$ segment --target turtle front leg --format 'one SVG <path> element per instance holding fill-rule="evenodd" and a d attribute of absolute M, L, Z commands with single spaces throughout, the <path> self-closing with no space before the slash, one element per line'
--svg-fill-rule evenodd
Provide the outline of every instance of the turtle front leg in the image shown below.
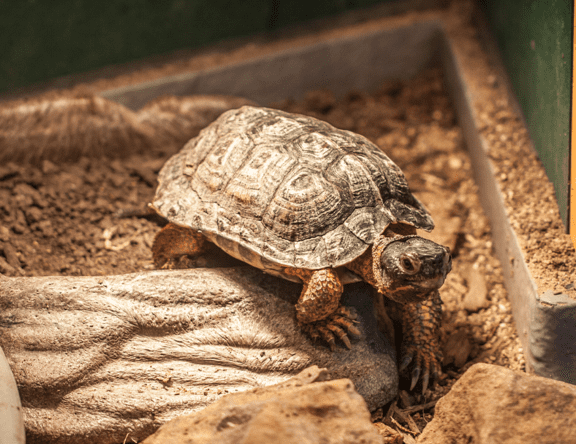
<path fill-rule="evenodd" d="M 400 373 L 410 366 L 411 370 L 411 391 L 414 387 L 422 375 L 422 392 L 426 392 L 431 375 L 434 382 L 441 372 L 442 355 L 439 343 L 439 331 L 441 324 L 442 302 L 438 290 L 435 290 L 429 298 L 417 304 L 396 304 L 397 315 L 401 319 L 402 329 L 402 337 Z"/>
<path fill-rule="evenodd" d="M 321 338 L 328 342 L 331 349 L 335 349 L 335 336 L 343 341 L 347 347 L 352 348 L 347 332 L 356 335 L 360 335 L 359 330 L 354 326 L 355 316 L 347 309 L 340 305 L 340 298 L 343 291 L 343 286 L 336 270 L 328 268 L 319 270 L 286 269 L 287 273 L 299 277 L 304 283 L 301 295 L 296 305 L 297 320 L 303 330 L 314 339 Z"/>
<path fill-rule="evenodd" d="M 178 259 L 185 255 L 192 256 L 198 255 L 206 251 L 209 247 L 209 243 L 203 235 L 189 228 L 179 226 L 169 222 L 165 227 L 160 230 L 156 235 L 152 246 L 153 260 L 155 267 L 167 269 L 177 268 L 175 265 Z"/>

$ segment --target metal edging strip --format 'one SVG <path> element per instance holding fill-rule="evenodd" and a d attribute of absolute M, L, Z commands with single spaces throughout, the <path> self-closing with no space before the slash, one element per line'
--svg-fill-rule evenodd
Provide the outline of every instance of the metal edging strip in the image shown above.
<path fill-rule="evenodd" d="M 573 19 L 572 40 L 573 42 L 572 57 L 571 101 L 570 108 L 571 119 L 570 124 L 570 144 L 569 159 L 570 157 L 569 187 L 568 191 L 569 195 L 569 211 L 568 215 L 569 219 L 569 233 L 576 248 L 576 133 L 576 81 L 576 0 L 573 3 L 573 8 L 572 13 Z"/>

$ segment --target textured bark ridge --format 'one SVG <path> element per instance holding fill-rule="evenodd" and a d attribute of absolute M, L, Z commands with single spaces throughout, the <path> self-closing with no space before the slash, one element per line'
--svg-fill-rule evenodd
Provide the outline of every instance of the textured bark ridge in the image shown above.
<path fill-rule="evenodd" d="M 232 96 L 204 95 L 185 97 L 164 96 L 147 103 L 140 111 L 135 112 L 117 103 L 92 94 L 77 93 L 73 94 L 58 91 L 27 99 L 11 101 L 0 104 L 0 162 L 13 161 L 26 161 L 37 163 L 47 159 L 55 162 L 77 160 L 83 156 L 94 157 L 126 157 L 132 154 L 151 151 L 169 153 L 177 151 L 187 141 L 226 110 L 254 103 L 249 100 Z"/>
<path fill-rule="evenodd" d="M 171 418 L 203 408 L 225 394 L 282 382 L 312 364 L 327 368 L 334 378 L 350 378 L 371 409 L 389 401 L 396 393 L 397 374 L 392 354 L 376 331 L 368 287 L 364 284 L 349 285 L 343 299 L 344 305 L 355 303 L 361 322 L 362 337 L 354 342 L 352 350 L 339 349 L 333 353 L 326 347 L 310 343 L 296 324 L 293 305 L 301 287 L 272 277 L 250 268 L 155 271 L 155 272 L 103 277 L 72 277 L 0 278 L 0 341 L 15 376 L 22 399 L 29 442 L 87 443 L 91 442 L 108 443 L 121 442 L 128 435 L 141 440 Z"/>

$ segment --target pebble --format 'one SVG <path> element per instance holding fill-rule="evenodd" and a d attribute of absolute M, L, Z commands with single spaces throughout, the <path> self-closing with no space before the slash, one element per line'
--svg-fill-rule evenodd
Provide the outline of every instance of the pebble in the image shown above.
<path fill-rule="evenodd" d="M 9 243 L 0 243 L 0 249 L 2 250 L 8 264 L 15 269 L 19 269 L 21 266 L 21 264 L 16 251 L 14 247 Z"/>
<path fill-rule="evenodd" d="M 10 240 L 10 229 L 7 227 L 3 225 L 0 225 L 0 241 L 7 242 Z"/>

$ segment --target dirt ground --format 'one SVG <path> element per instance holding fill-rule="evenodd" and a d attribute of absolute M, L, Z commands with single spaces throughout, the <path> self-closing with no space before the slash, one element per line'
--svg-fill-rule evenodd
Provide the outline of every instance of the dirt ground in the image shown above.
<path fill-rule="evenodd" d="M 402 391 L 399 400 L 392 406 L 383 406 L 373 414 L 374 421 L 385 423 L 414 436 L 432 419 L 434 402 L 446 393 L 459 376 L 473 363 L 486 362 L 521 370 L 525 367 L 521 346 L 516 334 L 498 260 L 493 256 L 489 225 L 479 203 L 460 129 L 456 124 L 453 110 L 443 85 L 441 69 L 431 68 L 410 81 L 386 83 L 373 95 L 353 91 L 338 101 L 329 91 L 312 91 L 300 102 L 286 101 L 272 105 L 285 110 L 310 115 L 327 121 L 337 127 L 363 134 L 383 149 L 404 171 L 412 190 L 430 210 L 437 225 L 431 238 L 450 247 L 453 255 L 453 269 L 441 291 L 444 307 L 442 334 L 444 356 L 443 375 L 435 389 L 423 395 Z M 37 166 L 10 163 L 0 166 L 0 272 L 8 276 L 71 275 L 102 275 L 135 272 L 152 269 L 150 246 L 159 227 L 158 221 L 139 217 L 121 217 L 133 210 L 140 210 L 153 199 L 157 173 L 170 153 L 155 152 L 136 155 L 123 159 L 94 158 L 84 157 L 73 163 L 43 161 Z"/>

